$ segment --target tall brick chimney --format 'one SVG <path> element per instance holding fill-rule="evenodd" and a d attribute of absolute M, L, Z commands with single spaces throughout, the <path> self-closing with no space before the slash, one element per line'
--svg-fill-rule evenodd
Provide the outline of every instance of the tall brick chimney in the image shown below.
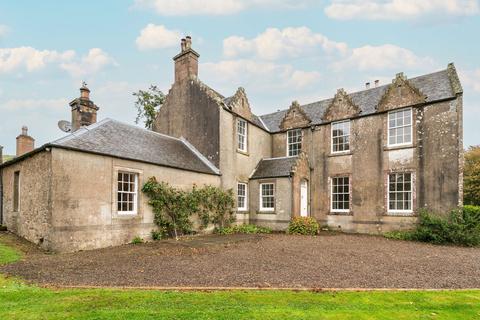
<path fill-rule="evenodd" d="M 34 141 L 35 141 L 32 137 L 28 135 L 28 128 L 25 126 L 22 127 L 22 132 L 16 139 L 16 155 L 17 157 L 34 150 Z"/>
<path fill-rule="evenodd" d="M 99 109 L 90 98 L 90 91 L 87 87 L 86 83 L 84 81 L 80 90 L 80 97 L 73 100 L 69 104 L 71 108 L 72 116 L 71 122 L 72 128 L 72 132 L 76 131 L 83 126 L 87 126 L 97 122 L 97 112 Z"/>
<path fill-rule="evenodd" d="M 179 82 L 189 78 L 192 76 L 198 76 L 198 62 L 199 54 L 191 48 L 192 42 L 190 36 L 186 36 L 188 37 L 181 39 L 181 52 L 173 58 L 175 66 L 175 82 Z"/>

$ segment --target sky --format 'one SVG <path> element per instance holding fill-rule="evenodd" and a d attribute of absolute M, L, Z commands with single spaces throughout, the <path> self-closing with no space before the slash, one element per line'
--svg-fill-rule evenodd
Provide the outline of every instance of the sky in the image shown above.
<path fill-rule="evenodd" d="M 156 85 L 167 94 L 173 80 L 173 56 L 180 51 L 180 39 L 189 34 L 192 38 L 192 47 L 200 54 L 199 79 L 225 96 L 233 95 L 239 86 L 245 88 L 254 113 L 260 115 L 287 108 L 294 99 L 304 104 L 332 97 L 340 87 L 351 93 L 363 89 L 366 83 L 379 79 L 381 84 L 390 83 L 396 73 L 404 72 L 408 78 L 445 69 L 449 62 L 454 62 L 464 89 L 464 147 L 480 144 L 480 5 L 478 0 L 338 0 L 322 1 L 300 0 L 114 0 L 54 1 L 0 0 L 0 144 L 5 147 L 4 154 L 15 154 L 15 139 L 25 124 L 38 146 L 65 135 L 57 127 L 58 120 L 70 120 L 69 102 L 78 96 L 82 81 L 86 81 L 91 91 L 91 98 L 100 108 L 98 115 L 99 120 L 107 117 L 134 124 L 136 113 L 133 92 Z"/>

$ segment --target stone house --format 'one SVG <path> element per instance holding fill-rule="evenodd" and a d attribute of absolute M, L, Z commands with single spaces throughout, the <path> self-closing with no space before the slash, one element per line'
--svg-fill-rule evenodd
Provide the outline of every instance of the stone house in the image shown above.
<path fill-rule="evenodd" d="M 106 119 L 96 123 L 98 107 L 90 100 L 90 91 L 85 87 L 81 87 L 81 96 L 70 103 L 72 114 L 72 134 L 33 150 L 33 142 L 14 159 L 1 165 L 3 223 L 12 231 L 50 250 L 69 251 L 98 248 L 130 242 L 134 236 L 148 237 L 154 227 L 152 211 L 139 189 L 150 176 L 182 188 L 208 184 L 235 190 L 237 197 L 237 223 L 259 224 L 281 230 L 286 228 L 292 216 L 312 216 L 322 224 L 348 232 L 378 233 L 411 227 L 416 221 L 419 208 L 426 208 L 442 213 L 462 204 L 462 166 L 463 162 L 462 121 L 462 89 L 453 63 L 443 70 L 409 79 L 402 73 L 397 74 L 390 84 L 370 88 L 350 94 L 340 88 L 332 98 L 304 105 L 294 101 L 288 109 L 260 116 L 253 114 L 245 89 L 240 88 L 231 97 L 225 97 L 198 79 L 198 53 L 191 48 L 191 37 L 181 41 L 181 52 L 174 57 L 175 80 L 157 117 L 152 131 Z M 28 136 L 25 130 L 19 139 Z"/>

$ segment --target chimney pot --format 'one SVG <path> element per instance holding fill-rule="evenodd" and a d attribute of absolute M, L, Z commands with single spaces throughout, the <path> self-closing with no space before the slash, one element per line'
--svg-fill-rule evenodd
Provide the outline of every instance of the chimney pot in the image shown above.
<path fill-rule="evenodd" d="M 187 39 L 183 38 L 181 40 L 181 52 L 187 51 L 186 50 L 186 40 Z"/>
<path fill-rule="evenodd" d="M 71 108 L 72 116 L 71 122 L 72 128 L 72 132 L 74 132 L 83 126 L 87 126 L 97 122 L 97 112 L 99 108 L 90 99 L 90 91 L 87 86 L 86 82 L 82 82 L 82 86 L 80 89 L 80 98 L 75 99 L 69 103 Z"/>
<path fill-rule="evenodd" d="M 375 80 L 374 84 L 375 82 L 375 87 L 378 87 L 379 85 L 379 80 Z"/>
<path fill-rule="evenodd" d="M 185 38 L 181 39 L 181 52 L 173 58 L 174 62 L 175 76 L 175 82 L 179 82 L 192 77 L 193 76 L 198 77 L 198 62 L 199 54 L 194 51 L 191 47 L 192 42 L 190 36 L 186 36 Z"/>
<path fill-rule="evenodd" d="M 366 89 L 369 89 L 370 87 L 370 82 L 366 82 L 365 85 Z"/>

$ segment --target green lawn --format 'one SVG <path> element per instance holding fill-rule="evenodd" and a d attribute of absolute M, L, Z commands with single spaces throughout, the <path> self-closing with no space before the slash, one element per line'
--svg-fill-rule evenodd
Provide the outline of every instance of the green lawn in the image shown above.
<path fill-rule="evenodd" d="M 21 281 L 0 276 L 0 319 L 226 319 L 480 319 L 480 290 L 462 291 L 404 291 L 382 292 L 330 292 L 324 293 L 277 291 L 191 292 L 183 292 L 136 290 L 78 289 L 53 290 L 27 285 Z M 0 263 L 12 262 L 21 256 L 7 246 L 0 246 Z"/>

